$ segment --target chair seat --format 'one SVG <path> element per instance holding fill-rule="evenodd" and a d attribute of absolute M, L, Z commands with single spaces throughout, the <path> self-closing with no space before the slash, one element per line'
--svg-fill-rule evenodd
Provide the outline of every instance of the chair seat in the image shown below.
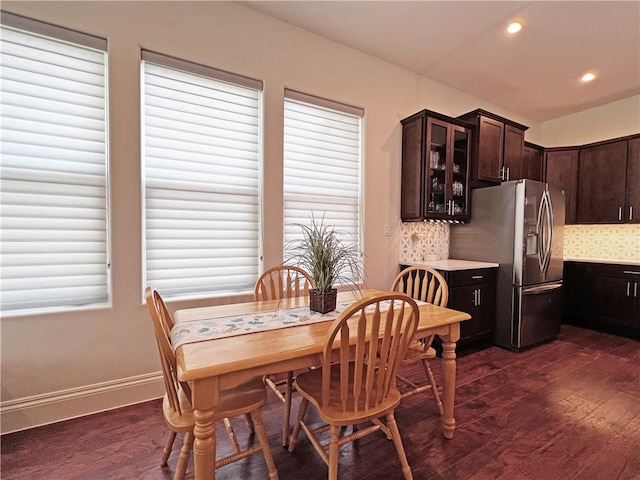
<path fill-rule="evenodd" d="M 353 409 L 343 410 L 340 399 L 340 382 L 338 365 L 333 365 L 331 369 L 331 384 L 329 405 L 322 405 L 322 382 L 323 368 L 318 368 L 301 373 L 296 376 L 296 388 L 298 392 L 316 406 L 321 417 L 326 423 L 337 425 L 352 425 L 380 417 L 400 403 L 401 396 L 399 391 L 395 388 L 391 390 L 385 401 L 381 402 L 373 408 L 365 408 L 365 397 L 359 399 L 357 411 Z M 348 403 L 353 405 L 353 397 L 350 393 Z M 353 391 L 353 385 L 349 384 L 349 392 Z M 353 371 L 355 365 L 351 364 L 349 369 Z M 376 388 L 371 393 L 376 394 Z"/>
<path fill-rule="evenodd" d="M 219 402 L 216 408 L 216 413 L 213 419 L 215 421 L 225 418 L 244 414 L 256 409 L 265 404 L 267 396 L 264 384 L 260 377 L 255 377 L 231 389 L 221 391 L 219 397 Z M 178 397 L 182 414 L 171 408 L 168 397 L 166 393 L 163 402 L 163 409 L 166 420 L 170 427 L 176 431 L 183 432 L 191 431 L 194 425 L 193 410 L 190 400 L 182 388 L 178 392 Z"/>
<path fill-rule="evenodd" d="M 409 346 L 406 354 L 404 358 L 401 363 L 401 365 L 407 365 L 415 363 L 421 360 L 431 360 L 436 358 L 436 350 L 432 347 L 430 347 L 425 350 L 424 345 L 421 341 L 413 341 Z"/>

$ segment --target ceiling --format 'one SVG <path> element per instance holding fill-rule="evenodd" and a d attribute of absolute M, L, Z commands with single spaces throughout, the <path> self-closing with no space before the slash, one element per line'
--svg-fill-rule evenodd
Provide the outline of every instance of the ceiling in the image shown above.
<path fill-rule="evenodd" d="M 535 121 L 542 122 L 640 94 L 640 1 L 629 1 L 399 1 L 248 1 L 243 4 L 268 15 L 384 60 Z M 523 30 L 517 35 L 506 35 L 506 27 L 514 19 L 523 23 Z M 584 85 L 579 78 L 588 71 L 596 72 L 597 79 Z"/>

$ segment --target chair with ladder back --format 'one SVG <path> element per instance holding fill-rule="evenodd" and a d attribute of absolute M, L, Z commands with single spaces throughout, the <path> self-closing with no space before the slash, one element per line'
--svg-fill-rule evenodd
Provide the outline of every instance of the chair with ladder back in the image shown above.
<path fill-rule="evenodd" d="M 254 294 L 254 301 L 284 299 L 303 296 L 308 298 L 310 289 L 314 288 L 314 281 L 308 273 L 299 267 L 288 265 L 283 265 L 268 269 L 261 275 L 255 285 Z M 265 376 L 264 381 L 284 404 L 284 417 L 282 433 L 282 445 L 287 446 L 290 427 L 290 416 L 293 386 L 293 371 L 286 372 L 286 378 L 282 380 L 277 380 L 272 376 Z"/>
<path fill-rule="evenodd" d="M 164 301 L 159 293 L 151 287 L 147 287 L 145 294 L 146 304 L 152 320 L 160 356 L 166 392 L 163 401 L 163 414 L 171 432 L 164 449 L 161 464 L 166 465 L 177 433 L 184 433 L 183 444 L 174 475 L 174 480 L 183 480 L 186 476 L 186 471 L 194 438 L 193 432 L 195 421 L 191 404 L 191 391 L 188 384 L 177 379 L 176 358 L 170 340 L 170 329 L 173 321 Z M 221 391 L 213 420 L 223 420 L 233 447 L 234 453 L 216 460 L 216 469 L 249 456 L 262 450 L 267 467 L 269 480 L 278 480 L 279 476 L 272 456 L 268 440 L 259 411 L 266 401 L 266 390 L 261 378 L 255 377 L 233 388 Z M 255 431 L 259 444 L 241 450 L 228 418 L 240 415 L 249 415 L 251 419 L 250 428 L 251 432 Z"/>

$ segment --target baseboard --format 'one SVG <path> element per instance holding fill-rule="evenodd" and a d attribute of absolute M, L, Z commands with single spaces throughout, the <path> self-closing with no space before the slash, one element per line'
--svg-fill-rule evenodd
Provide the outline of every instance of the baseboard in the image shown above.
<path fill-rule="evenodd" d="M 7 401 L 0 403 L 0 417 L 1 421 L 0 435 L 58 422 L 124 406 L 159 398 L 164 394 L 164 384 L 161 372 L 147 374 L 65 390 Z"/>

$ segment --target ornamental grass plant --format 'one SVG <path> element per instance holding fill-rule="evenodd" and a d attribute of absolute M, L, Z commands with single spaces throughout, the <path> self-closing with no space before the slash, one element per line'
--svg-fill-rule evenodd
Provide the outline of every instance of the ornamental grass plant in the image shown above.
<path fill-rule="evenodd" d="M 321 292 L 329 292 L 337 285 L 347 285 L 356 289 L 363 276 L 363 270 L 362 255 L 357 246 L 347 241 L 350 233 L 337 229 L 333 226 L 325 224 L 324 216 L 319 220 L 311 213 L 309 225 L 303 224 L 292 224 L 301 229 L 302 237 L 289 241 L 285 246 L 286 263 L 297 265 L 307 271 L 313 277 L 315 284 L 315 289 Z"/>

